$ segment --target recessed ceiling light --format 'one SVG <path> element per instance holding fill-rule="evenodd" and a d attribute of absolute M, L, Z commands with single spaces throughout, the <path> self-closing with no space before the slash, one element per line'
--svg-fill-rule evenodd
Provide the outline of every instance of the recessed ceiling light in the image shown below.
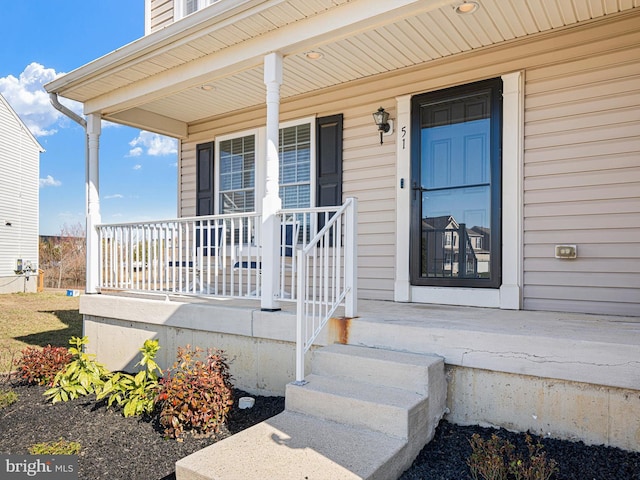
<path fill-rule="evenodd" d="M 215 87 L 213 85 L 209 84 L 205 84 L 200 86 L 200 89 L 206 91 L 211 91 L 215 90 Z"/>
<path fill-rule="evenodd" d="M 321 52 L 315 51 L 310 51 L 305 53 L 306 58 L 310 59 L 311 60 L 317 60 L 323 58 L 323 54 Z"/>
<path fill-rule="evenodd" d="M 478 2 L 474 1 L 466 1 L 456 6 L 455 9 L 456 13 L 461 14 L 469 14 L 475 12 L 479 7 L 479 6 Z"/>

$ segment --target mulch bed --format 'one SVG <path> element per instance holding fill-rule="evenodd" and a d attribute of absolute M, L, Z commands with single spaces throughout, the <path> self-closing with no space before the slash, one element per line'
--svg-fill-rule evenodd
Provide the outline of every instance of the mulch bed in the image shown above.
<path fill-rule="evenodd" d="M 489 439 L 494 433 L 513 444 L 522 455 L 527 452 L 524 434 L 475 426 L 459 426 L 443 421 L 437 429 L 434 439 L 423 448 L 411 468 L 402 475 L 400 480 L 472 480 L 466 463 L 472 451 L 469 440 L 475 432 L 485 439 Z M 558 464 L 558 471 L 551 479 L 556 480 L 640 480 L 640 453 L 624 451 L 620 449 L 601 446 L 588 446 L 581 442 L 574 442 L 549 438 L 543 438 L 532 435 L 533 441 L 542 443 L 548 459 L 554 459 Z"/>
<path fill-rule="evenodd" d="M 35 443 L 55 441 L 61 439 L 80 442 L 82 449 L 79 455 L 79 478 L 89 480 L 166 480 L 175 479 L 175 462 L 192 453 L 279 413 L 284 410 L 284 397 L 255 397 L 255 406 L 251 409 L 239 409 L 236 401 L 226 424 L 216 436 L 205 438 L 186 435 L 183 442 L 164 438 L 161 426 L 151 419 L 126 418 L 115 408 L 106 409 L 104 402 L 96 403 L 94 397 L 81 398 L 73 401 L 49 404 L 43 395 L 44 386 L 13 386 L 19 397 L 16 403 L 0 411 L 0 453 L 28 454 L 28 448 Z M 238 389 L 235 393 L 235 399 L 248 395 Z"/>
<path fill-rule="evenodd" d="M 239 409 L 237 399 L 248 394 L 239 390 L 235 392 L 236 401 L 229 417 L 227 425 L 215 437 L 203 438 L 187 435 L 182 442 L 165 439 L 160 428 L 153 420 L 125 418 L 115 409 L 107 409 L 103 403 L 96 403 L 91 397 L 53 405 L 45 402 L 43 387 L 12 385 L 19 396 L 18 402 L 0 411 L 0 453 L 27 454 L 29 446 L 41 442 L 63 439 L 81 442 L 82 448 L 79 458 L 79 478 L 90 480 L 110 479 L 135 480 L 174 480 L 175 462 L 185 456 L 281 412 L 284 408 L 284 398 L 255 396 L 255 406 L 250 409 Z M 497 433 L 520 448 L 524 448 L 524 435 L 477 427 L 461 427 L 443 421 L 438 428 L 434 440 L 423 449 L 411 468 L 402 475 L 401 480 L 462 480 L 471 479 L 466 461 L 472 451 L 468 440 L 474 432 L 488 439 L 492 433 Z M 545 438 L 541 439 L 548 456 L 558 462 L 560 470 L 554 479 L 561 480 L 640 480 L 640 454 L 601 446 L 586 446 L 580 442 L 570 442 Z"/>

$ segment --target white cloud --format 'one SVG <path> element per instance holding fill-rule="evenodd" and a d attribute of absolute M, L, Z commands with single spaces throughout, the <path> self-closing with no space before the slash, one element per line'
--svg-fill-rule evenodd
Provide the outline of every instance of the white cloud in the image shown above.
<path fill-rule="evenodd" d="M 152 156 L 163 156 L 177 153 L 177 142 L 175 139 L 145 131 L 141 131 L 138 137 L 132 140 L 129 144 L 132 148 L 129 153 L 129 156 L 140 156 L 146 149 L 146 154 Z"/>
<path fill-rule="evenodd" d="M 102 118 L 101 125 L 102 129 L 109 128 L 119 128 L 123 126 L 124 125 L 119 124 L 103 119 Z M 79 112 L 75 112 L 79 114 L 81 113 Z"/>
<path fill-rule="evenodd" d="M 136 147 L 132 149 L 129 152 L 128 156 L 131 157 L 137 157 L 142 155 L 143 151 L 144 150 L 140 147 Z"/>
<path fill-rule="evenodd" d="M 50 175 L 46 175 L 48 176 L 45 178 L 40 178 L 39 181 L 39 187 L 41 188 L 49 186 L 52 186 L 57 187 L 62 185 L 61 181 L 57 180 L 56 180 Z"/>
<path fill-rule="evenodd" d="M 108 195 L 104 196 L 104 198 L 105 200 L 110 199 L 119 199 L 124 198 L 124 195 L 120 194 L 111 194 L 113 195 Z"/>
<path fill-rule="evenodd" d="M 133 169 L 135 170 L 139 170 L 142 169 L 142 165 L 138 164 L 134 165 Z"/>
<path fill-rule="evenodd" d="M 66 121 L 66 117 L 51 105 L 48 94 L 42 86 L 63 74 L 51 68 L 47 68 L 36 62 L 31 62 L 17 78 L 12 75 L 0 78 L 0 92 L 6 99 L 34 135 L 39 136 L 53 135 L 57 132 L 56 125 L 62 120 Z M 59 100 L 80 115 L 82 111 L 82 104 L 63 99 Z"/>

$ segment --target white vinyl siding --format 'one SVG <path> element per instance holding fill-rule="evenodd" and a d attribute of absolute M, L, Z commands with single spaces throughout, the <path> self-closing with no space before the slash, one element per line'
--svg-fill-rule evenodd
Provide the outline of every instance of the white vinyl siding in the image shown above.
<path fill-rule="evenodd" d="M 4 100 L 0 97 L 0 292 L 24 291 L 24 284 L 13 282 L 17 258 L 30 261 L 36 267 L 38 262 L 39 226 L 38 227 L 39 199 L 39 154 L 41 147 Z M 12 284 L 18 285 L 14 290 Z"/>
<path fill-rule="evenodd" d="M 525 131 L 525 308 L 630 315 L 640 315 L 640 60 L 640 47 L 636 44 L 601 52 L 555 65 L 529 70 L 526 77 Z M 554 247 L 558 244 L 574 244 L 578 246 L 578 257 L 572 261 L 553 258 Z"/>
<path fill-rule="evenodd" d="M 640 128 L 640 47 L 640 32 L 637 28 L 638 16 L 624 16 L 619 19 L 573 29 L 434 62 L 422 68 L 413 68 L 315 95 L 281 104 L 281 119 L 286 120 L 308 115 L 344 114 L 343 197 L 358 197 L 358 237 L 359 297 L 393 300 L 395 279 L 396 199 L 396 147 L 402 125 L 397 124 L 381 146 L 371 115 L 381 105 L 396 119 L 395 103 L 398 96 L 422 93 L 524 70 L 526 97 L 524 171 L 524 308 L 533 309 L 640 315 Z M 207 122 L 190 128 L 190 137 L 183 147 L 182 171 L 182 215 L 192 215 L 195 211 L 195 144 L 229 132 L 260 126 L 265 117 L 264 108 Z M 579 246 L 577 260 L 554 259 L 554 245 L 567 243 Z M 505 158 L 502 162 L 515 162 L 515 158 Z"/>
<path fill-rule="evenodd" d="M 369 103 L 344 111 L 343 154 L 343 198 L 354 197 L 358 198 L 358 281 L 359 297 L 366 298 L 392 300 L 394 287 L 396 214 L 395 205 L 395 161 L 396 135 L 384 137 L 384 143 L 380 145 L 379 136 L 371 114 L 380 106 Z M 394 101 L 390 99 L 381 103 L 390 114 L 395 119 Z"/>

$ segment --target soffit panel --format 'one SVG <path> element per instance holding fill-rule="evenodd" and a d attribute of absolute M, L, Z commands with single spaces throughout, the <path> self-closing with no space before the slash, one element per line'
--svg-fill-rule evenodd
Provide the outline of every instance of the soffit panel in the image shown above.
<path fill-rule="evenodd" d="M 349 0 L 297 0 L 283 6 L 278 5 L 259 12 L 251 16 L 206 29 L 202 36 L 188 36 L 170 43 L 158 52 L 145 55 L 125 67 L 116 67 L 105 75 L 98 75 L 96 79 L 88 82 L 91 88 L 86 84 L 74 89 L 73 97 L 80 101 L 86 101 L 98 92 L 103 93 L 125 87 L 145 76 L 153 75 L 179 66 L 201 57 L 213 54 L 229 47 L 260 36 L 284 26 L 305 19 L 349 2 Z M 206 9 L 193 15 L 206 14 Z M 141 72 L 143 77 L 134 74 Z M 120 76 L 121 71 L 127 72 Z M 128 70 L 133 70 L 133 74 Z"/>
<path fill-rule="evenodd" d="M 470 15 L 457 15 L 450 5 L 374 28 L 312 46 L 284 58 L 284 82 L 281 89 L 282 99 L 389 72 L 488 46 L 634 8 L 640 7 L 640 0 L 481 0 L 481 9 Z M 131 84 L 144 78 L 179 67 L 193 60 L 222 51 L 227 48 L 350 2 L 346 0 L 293 0 L 278 3 L 254 15 L 229 24 L 196 38 L 165 47 L 155 54 L 74 89 L 74 96 L 87 99 Z M 210 83 L 216 88 L 212 93 L 190 88 L 139 106 L 143 109 L 188 123 L 246 108 L 265 104 L 265 91 L 261 68 L 256 67 L 219 79 L 213 71 Z M 302 54 L 311 49 L 321 51 L 325 57 L 313 63 Z"/>
<path fill-rule="evenodd" d="M 214 115 L 232 111 L 249 106 L 259 105 L 264 102 L 263 69 L 259 68 L 213 82 L 215 89 L 211 91 L 206 91 L 199 88 L 189 89 L 174 95 L 146 104 L 143 108 L 151 112 L 171 117 L 187 123 L 192 122 L 195 116 L 199 119 Z M 242 91 L 242 101 L 239 101 L 237 91 Z M 166 114 L 171 111 L 171 115 Z"/>

